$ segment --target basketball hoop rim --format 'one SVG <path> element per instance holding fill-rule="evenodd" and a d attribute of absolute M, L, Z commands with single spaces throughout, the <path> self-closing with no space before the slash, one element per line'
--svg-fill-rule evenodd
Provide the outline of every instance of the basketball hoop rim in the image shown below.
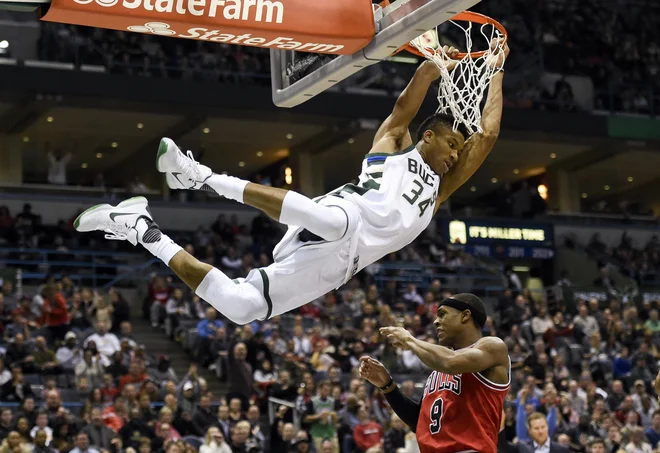
<path fill-rule="evenodd" d="M 497 21 L 488 16 L 479 13 L 468 11 L 464 11 L 452 17 L 450 20 L 455 21 L 465 21 L 483 25 L 487 24 L 492 25 L 503 35 L 505 42 L 508 38 L 508 34 L 504 26 Z M 425 58 L 427 57 L 409 42 L 398 49 L 393 55 L 405 50 L 415 55 Z M 462 59 L 469 55 L 474 59 L 481 57 L 489 50 L 482 50 L 468 53 L 466 52 L 459 52 L 456 57 L 458 59 Z"/>

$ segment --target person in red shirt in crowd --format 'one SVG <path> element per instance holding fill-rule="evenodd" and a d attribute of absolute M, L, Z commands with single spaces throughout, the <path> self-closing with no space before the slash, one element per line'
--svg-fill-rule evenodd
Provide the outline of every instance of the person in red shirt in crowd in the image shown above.
<path fill-rule="evenodd" d="M 66 300 L 64 296 L 58 289 L 54 282 L 51 279 L 46 285 L 43 291 L 44 301 L 41 318 L 39 320 L 39 324 L 46 327 L 49 332 L 51 340 L 56 341 L 62 340 L 69 329 L 70 320 L 67 308 Z"/>
<path fill-rule="evenodd" d="M 11 315 L 14 323 L 20 325 L 24 325 L 32 329 L 38 328 L 37 320 L 37 316 L 32 312 L 31 307 L 31 299 L 26 296 L 23 296 L 18 307 L 17 307 L 12 311 Z"/>
<path fill-rule="evenodd" d="M 128 413 L 125 398 L 121 395 L 117 395 L 112 406 L 106 408 L 103 412 L 103 423 L 117 433 L 124 425 L 128 419 Z"/>
<path fill-rule="evenodd" d="M 124 386 L 127 384 L 140 384 L 148 379 L 147 374 L 143 370 L 143 366 L 137 361 L 135 360 L 130 363 L 128 373 L 120 378 L 119 385 L 119 391 L 123 391 Z"/>
<path fill-rule="evenodd" d="M 355 443 L 359 450 L 365 453 L 374 453 L 381 452 L 383 448 L 384 438 L 384 434 L 381 424 L 371 420 L 369 416 L 368 410 L 364 404 L 359 407 L 357 415 L 360 423 L 354 428 L 353 437 Z"/>
<path fill-rule="evenodd" d="M 616 412 L 616 416 L 619 422 L 623 424 L 626 423 L 630 412 L 635 412 L 637 421 L 641 420 L 640 419 L 639 415 L 634 409 L 634 402 L 631 396 L 627 395 Z"/>
<path fill-rule="evenodd" d="M 320 317 L 320 309 L 314 305 L 312 304 L 307 304 L 299 308 L 299 313 L 304 317 L 312 318 L 315 319 L 319 319 Z"/>
<path fill-rule="evenodd" d="M 172 280 L 170 276 L 166 280 L 161 277 L 156 276 L 155 273 L 151 275 L 151 279 L 148 286 L 148 293 L 143 306 L 143 314 L 146 319 L 149 319 L 154 327 L 158 327 L 165 316 L 165 307 L 169 297 L 170 291 L 170 287 Z"/>
<path fill-rule="evenodd" d="M 105 374 L 103 378 L 104 384 L 101 390 L 104 397 L 104 401 L 108 403 L 112 402 L 119 392 L 117 388 L 114 383 L 113 376 L 110 374 Z"/>

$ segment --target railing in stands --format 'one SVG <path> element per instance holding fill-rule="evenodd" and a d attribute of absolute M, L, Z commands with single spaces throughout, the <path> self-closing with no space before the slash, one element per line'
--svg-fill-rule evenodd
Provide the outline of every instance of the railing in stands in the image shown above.
<path fill-rule="evenodd" d="M 628 226 L 632 224 L 643 226 L 645 225 L 650 226 L 657 227 L 659 220 L 651 215 L 646 216 L 638 215 L 632 215 L 609 213 L 568 212 L 568 213 L 549 212 L 547 216 L 554 222 L 578 225 L 624 225 Z"/>
<path fill-rule="evenodd" d="M 66 185 L 61 185 L 34 183 L 29 183 L 15 184 L 3 182 L 0 185 L 0 192 L 7 193 L 14 193 L 23 196 L 27 194 L 43 196 L 54 195 L 62 195 L 82 197 L 104 198 L 115 199 L 123 199 L 130 195 L 139 195 L 152 197 L 161 195 L 161 191 L 148 189 L 137 191 L 132 191 L 125 188 L 84 186 L 72 184 Z"/>
<path fill-rule="evenodd" d="M 68 409 L 71 408 L 80 408 L 84 407 L 87 403 L 77 402 L 73 402 L 63 401 L 61 406 Z M 22 407 L 22 403 L 16 402 L 0 401 L 0 408 L 18 408 Z M 149 404 L 151 408 L 160 408 L 166 405 L 162 402 L 153 402 Z M 222 405 L 224 403 L 218 402 L 212 402 L 211 405 L 213 407 L 217 407 Z M 38 408 L 45 407 L 45 403 L 37 406 Z"/>
<path fill-rule="evenodd" d="M 445 265 L 409 263 L 389 263 L 385 264 L 375 264 L 371 271 L 366 270 L 372 274 L 379 290 L 383 289 L 387 281 L 394 281 L 405 284 L 415 284 L 419 290 L 426 290 L 431 284 L 433 280 L 440 280 L 443 284 L 442 288 L 454 292 L 472 292 L 487 296 L 491 296 L 504 290 L 503 281 L 501 274 L 486 266 L 460 266 L 452 267 Z"/>
<path fill-rule="evenodd" d="M 488 297 L 504 290 L 502 276 L 490 268 L 483 266 L 464 266 L 451 269 L 445 266 L 430 264 L 407 263 L 399 262 L 400 263 L 375 264 L 371 270 L 364 270 L 372 275 L 379 289 L 383 289 L 386 281 L 393 280 L 403 284 L 414 283 L 421 290 L 428 288 L 433 280 L 438 279 L 443 282 L 443 288 L 455 292 L 466 291 L 475 292 Z M 108 288 L 122 281 L 132 280 L 136 282 L 140 280 L 144 281 L 151 275 L 167 277 L 175 275 L 172 271 L 163 265 L 161 261 L 154 259 L 137 266 L 132 267 L 106 284 Z"/>
<path fill-rule="evenodd" d="M 106 289 L 119 284 L 135 284 L 145 281 L 152 274 L 163 276 L 174 276 L 173 272 L 154 257 L 145 261 L 145 254 L 134 253 L 76 250 L 34 249 L 21 248 L 0 248 L 0 266 L 20 269 L 23 282 L 35 281 L 40 282 L 50 273 L 57 278 L 66 273 L 78 285 L 102 286 Z M 377 285 L 382 289 L 387 280 L 393 280 L 404 284 L 413 283 L 420 289 L 426 289 L 434 279 L 442 280 L 444 288 L 453 291 L 477 291 L 484 295 L 489 295 L 503 290 L 501 273 L 493 266 L 464 266 L 452 267 L 444 265 L 397 262 L 399 263 L 374 264 L 365 271 L 372 275 Z"/>
<path fill-rule="evenodd" d="M 299 411 L 295 410 L 296 404 L 288 401 L 272 397 L 268 397 L 268 412 L 270 424 L 274 423 L 275 415 L 278 411 L 279 406 L 284 406 L 291 410 L 293 415 L 293 420 L 294 428 L 296 432 L 300 429 L 301 423 Z"/>
<path fill-rule="evenodd" d="M 74 282 L 80 285 L 89 285 L 96 287 L 116 279 L 119 272 L 124 273 L 124 268 L 130 269 L 135 260 L 144 263 L 144 255 L 134 253 L 76 250 L 35 249 L 23 248 L 0 248 L 0 266 L 20 269 L 23 282 L 44 280 L 47 275 L 52 274 L 57 278 L 66 273 Z"/>

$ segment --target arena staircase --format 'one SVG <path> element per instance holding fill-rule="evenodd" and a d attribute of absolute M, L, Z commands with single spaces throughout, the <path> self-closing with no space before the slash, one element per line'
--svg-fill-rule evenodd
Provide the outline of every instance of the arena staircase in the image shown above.
<path fill-rule="evenodd" d="M 177 343 L 169 339 L 161 329 L 154 329 L 147 320 L 143 319 L 140 313 L 134 313 L 132 320 L 134 331 L 134 338 L 137 343 L 145 346 L 149 354 L 153 356 L 164 354 L 170 358 L 171 364 L 179 379 L 182 379 L 188 372 L 190 365 L 196 361 Z M 198 374 L 207 381 L 209 390 L 213 393 L 216 399 L 227 394 L 227 384 L 219 380 L 215 374 L 202 367 L 198 367 Z"/>
<path fill-rule="evenodd" d="M 602 262 L 612 264 L 610 268 L 610 274 L 615 281 L 623 282 L 628 280 L 629 278 L 621 273 L 617 265 L 611 261 L 611 257 L 603 256 L 597 259 L 589 254 L 586 248 L 580 244 L 574 243 L 572 247 L 563 246 L 556 249 L 555 272 L 558 276 L 561 271 L 566 270 L 570 278 L 574 285 L 580 285 L 589 286 L 593 281 L 599 277 L 599 263 Z"/>

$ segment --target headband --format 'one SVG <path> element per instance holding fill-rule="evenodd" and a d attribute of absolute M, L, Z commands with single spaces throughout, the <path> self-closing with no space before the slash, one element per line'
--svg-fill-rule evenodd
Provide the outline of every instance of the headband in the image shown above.
<path fill-rule="evenodd" d="M 456 299 L 450 297 L 445 299 L 441 303 L 440 301 L 439 307 L 445 305 L 456 309 L 460 311 L 469 310 L 471 313 L 472 317 L 480 326 L 484 326 L 487 316 L 485 312 L 463 301 Z"/>

